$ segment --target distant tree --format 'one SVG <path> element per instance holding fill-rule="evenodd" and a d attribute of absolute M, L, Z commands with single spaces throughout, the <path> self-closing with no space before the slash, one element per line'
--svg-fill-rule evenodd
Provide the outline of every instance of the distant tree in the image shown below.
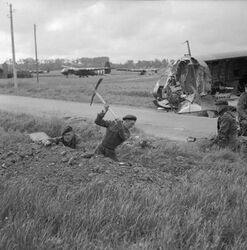
<path fill-rule="evenodd" d="M 157 59 L 153 60 L 140 60 L 135 63 L 134 60 L 128 60 L 124 63 L 110 63 L 110 58 L 106 56 L 101 56 L 103 57 L 96 57 L 92 58 L 84 57 L 72 59 L 59 58 L 53 59 L 47 59 L 39 60 L 39 69 L 52 71 L 53 70 L 61 70 L 61 69 L 63 65 L 67 65 L 80 64 L 81 67 L 105 67 L 106 63 L 108 63 L 109 68 L 130 68 L 128 69 L 135 68 L 143 69 L 152 68 L 161 68 L 159 67 L 165 68 L 174 61 L 168 61 L 166 58 L 161 61 Z M 18 67 L 19 65 L 22 69 L 29 70 L 35 70 L 36 66 L 35 65 L 36 61 L 32 58 L 26 58 L 18 60 Z M 7 62 L 9 64 L 13 63 L 11 59 L 10 58 Z"/>
<path fill-rule="evenodd" d="M 105 63 L 105 62 L 110 60 L 109 57 L 103 56 L 104 57 L 99 57 L 91 58 L 83 57 L 76 59 L 72 61 L 75 64 L 79 64 L 83 67 L 104 67 Z"/>
<path fill-rule="evenodd" d="M 164 68 L 168 67 L 169 63 L 168 59 L 163 59 L 162 62 L 162 67 Z"/>
<path fill-rule="evenodd" d="M 129 60 L 123 65 L 127 68 L 134 68 L 134 61 L 133 60 Z"/>
<path fill-rule="evenodd" d="M 19 61 L 17 63 L 20 67 L 21 68 L 25 70 L 33 70 L 35 67 L 35 63 L 36 63 L 34 59 L 32 58 L 26 58 L 24 59 L 17 60 Z"/>
<path fill-rule="evenodd" d="M 162 66 L 162 62 L 160 60 L 156 59 L 155 60 L 153 64 L 153 67 L 156 68 L 160 68 Z"/>

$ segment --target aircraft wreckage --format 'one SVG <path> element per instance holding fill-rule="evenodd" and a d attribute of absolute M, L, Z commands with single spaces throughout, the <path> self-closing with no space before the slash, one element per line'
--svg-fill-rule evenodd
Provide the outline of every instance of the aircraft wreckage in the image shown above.
<path fill-rule="evenodd" d="M 162 75 L 155 85 L 153 91 L 154 98 L 153 102 L 159 109 L 163 109 L 167 111 L 171 110 L 179 114 L 191 114 L 200 116 L 211 117 L 217 116 L 217 110 L 216 112 L 215 102 L 219 100 L 229 100 L 231 96 L 231 88 L 226 87 L 215 90 L 214 85 L 212 88 L 212 79 L 210 71 L 207 64 L 203 61 L 189 56 L 184 56 L 184 57 L 174 62 L 169 71 L 170 71 L 168 75 Z"/>

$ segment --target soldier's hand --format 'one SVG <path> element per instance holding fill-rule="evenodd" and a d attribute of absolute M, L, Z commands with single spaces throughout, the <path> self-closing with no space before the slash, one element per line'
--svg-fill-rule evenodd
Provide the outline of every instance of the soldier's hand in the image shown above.
<path fill-rule="evenodd" d="M 52 141 L 48 139 L 44 139 L 46 140 L 42 140 L 42 144 L 46 146 L 48 146 L 52 144 Z"/>
<path fill-rule="evenodd" d="M 106 102 L 106 104 L 104 104 L 105 113 L 109 110 L 109 106 Z"/>

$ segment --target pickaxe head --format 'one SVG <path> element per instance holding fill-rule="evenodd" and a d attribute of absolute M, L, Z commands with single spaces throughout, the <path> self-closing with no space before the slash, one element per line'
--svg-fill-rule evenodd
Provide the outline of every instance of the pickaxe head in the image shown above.
<path fill-rule="evenodd" d="M 96 93 L 95 93 L 97 90 L 99 85 L 103 79 L 104 78 L 100 78 L 97 83 L 94 89 L 94 92 L 91 98 L 90 107 L 92 105 L 94 97 L 95 97 Z"/>

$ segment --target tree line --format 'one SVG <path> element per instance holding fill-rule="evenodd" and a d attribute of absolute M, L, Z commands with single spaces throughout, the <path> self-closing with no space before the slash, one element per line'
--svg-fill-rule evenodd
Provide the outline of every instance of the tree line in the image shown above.
<path fill-rule="evenodd" d="M 170 63 L 168 59 L 158 60 L 159 59 L 151 60 L 140 60 L 136 62 L 133 60 L 128 60 L 124 63 L 115 63 L 111 62 L 109 57 L 104 56 L 102 57 L 98 57 L 90 58 L 84 57 L 73 59 L 55 58 L 57 59 L 43 59 L 38 62 L 40 70 L 51 71 L 56 70 L 60 70 L 64 66 L 74 66 L 78 65 L 81 67 L 104 67 L 106 62 L 110 63 L 111 68 L 126 68 L 133 69 L 162 68 L 166 68 Z M 21 59 L 17 61 L 18 68 L 25 70 L 36 70 L 36 62 L 34 58 L 24 58 L 26 59 Z M 11 64 L 11 58 L 6 62 Z"/>

